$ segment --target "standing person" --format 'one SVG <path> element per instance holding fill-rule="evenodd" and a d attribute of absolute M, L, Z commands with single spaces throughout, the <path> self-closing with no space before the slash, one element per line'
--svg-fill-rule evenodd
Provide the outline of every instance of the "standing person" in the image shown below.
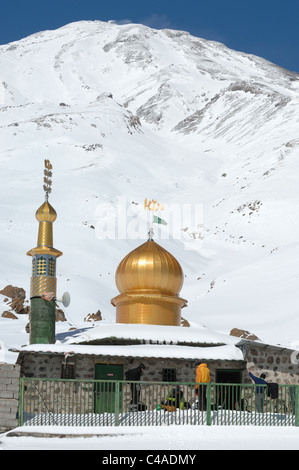
<path fill-rule="evenodd" d="M 130 381 L 134 381 L 135 382 L 140 380 L 141 376 L 141 375 L 145 369 L 144 363 L 140 363 L 138 367 L 128 370 L 125 374 L 126 379 Z M 132 383 L 130 384 L 131 390 L 131 408 L 137 408 L 137 406 L 140 401 L 140 384 Z"/>
<path fill-rule="evenodd" d="M 196 394 L 198 397 L 199 409 L 203 410 L 202 411 L 206 410 L 207 399 L 206 396 L 207 386 L 206 384 L 210 382 L 210 371 L 208 368 L 206 363 L 202 363 L 198 362 L 199 363 L 196 363 L 197 368 L 196 369 Z"/>
<path fill-rule="evenodd" d="M 264 399 L 265 395 L 265 391 L 267 383 L 265 380 L 266 376 L 265 372 L 261 374 L 260 377 L 255 376 L 250 372 L 249 371 L 249 375 L 253 381 L 257 384 L 256 391 L 256 407 L 258 411 L 259 412 L 263 412 Z"/>

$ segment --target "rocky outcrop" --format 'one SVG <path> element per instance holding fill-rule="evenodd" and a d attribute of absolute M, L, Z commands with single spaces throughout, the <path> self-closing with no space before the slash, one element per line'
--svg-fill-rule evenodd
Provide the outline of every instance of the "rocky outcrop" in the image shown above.
<path fill-rule="evenodd" d="M 1 316 L 4 318 L 14 319 L 18 319 L 18 318 L 13 312 L 9 311 L 4 311 Z"/>
<path fill-rule="evenodd" d="M 1 290 L 0 289 L 0 294 L 1 294 L 12 299 L 19 298 L 23 298 L 21 299 L 25 300 L 26 294 L 25 290 L 22 288 L 10 285 L 8 285 Z"/>
<path fill-rule="evenodd" d="M 84 319 L 84 321 L 89 322 L 93 322 L 100 321 L 102 320 L 101 311 L 99 310 L 95 313 L 91 313 L 87 315 Z"/>
<path fill-rule="evenodd" d="M 230 331 L 230 335 L 233 336 L 240 337 L 240 338 L 254 341 L 259 339 L 256 335 L 251 333 L 248 331 L 242 329 L 234 328 Z"/>
<path fill-rule="evenodd" d="M 56 308 L 56 322 L 63 322 L 67 321 L 64 313 L 62 309 Z"/>
<path fill-rule="evenodd" d="M 14 318 L 11 316 L 7 316 L 7 313 L 11 313 L 14 312 L 18 314 L 28 314 L 30 310 L 30 306 L 24 306 L 25 301 L 26 293 L 24 289 L 20 287 L 10 285 L 6 285 L 0 292 L 5 297 L 4 301 L 6 301 L 10 308 L 10 312 L 3 312 L 2 316 L 8 318 Z M 8 299 L 12 299 L 9 302 Z M 17 317 L 13 314 L 16 319 Z"/>

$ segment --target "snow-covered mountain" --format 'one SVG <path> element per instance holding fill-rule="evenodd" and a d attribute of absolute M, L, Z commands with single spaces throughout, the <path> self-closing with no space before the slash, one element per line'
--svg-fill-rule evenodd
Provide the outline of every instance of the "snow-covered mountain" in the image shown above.
<path fill-rule="evenodd" d="M 1 256 L 0 289 L 9 284 L 25 288 L 28 301 L 32 259 L 25 253 L 36 245 L 38 225 L 34 211 L 44 202 L 43 185 L 44 158 L 53 164 L 53 191 L 49 198 L 58 215 L 54 228 L 54 247 L 64 252 L 57 265 L 58 293 L 68 291 L 73 301 L 65 311 L 69 323 L 58 324 L 61 330 L 80 325 L 88 314 L 101 310 L 103 321 L 113 321 L 116 313 L 109 300 L 118 294 L 113 277 L 118 264 L 128 252 L 146 240 L 150 212 L 144 209 L 144 200 L 156 200 L 166 208 L 156 214 L 168 220 L 168 226 L 155 227 L 155 240 L 176 256 L 184 270 L 185 282 L 181 295 L 189 301 L 182 314 L 192 324 L 200 324 L 217 331 L 227 333 L 234 327 L 247 329 L 266 342 L 299 345 L 299 318 L 298 295 L 299 273 L 298 157 L 299 141 L 299 76 L 258 57 L 229 49 L 222 44 L 194 37 L 184 31 L 156 30 L 140 25 L 81 21 L 53 31 L 44 31 L 0 47 L 0 167 L 1 175 L 0 218 Z M 0 340 L 8 347 L 26 343 L 29 338 L 24 328 L 28 320 L 27 315 L 19 315 L 19 320 L 0 318 L 1 331 Z M 1 312 L 9 307 L 1 295 Z"/>

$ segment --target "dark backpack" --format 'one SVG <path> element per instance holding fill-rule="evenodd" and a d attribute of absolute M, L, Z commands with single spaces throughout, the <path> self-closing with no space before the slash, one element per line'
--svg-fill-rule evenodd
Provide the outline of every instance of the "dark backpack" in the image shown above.
<path fill-rule="evenodd" d="M 268 383 L 267 386 L 267 394 L 271 399 L 275 399 L 278 398 L 278 388 L 279 388 L 277 383 Z"/>

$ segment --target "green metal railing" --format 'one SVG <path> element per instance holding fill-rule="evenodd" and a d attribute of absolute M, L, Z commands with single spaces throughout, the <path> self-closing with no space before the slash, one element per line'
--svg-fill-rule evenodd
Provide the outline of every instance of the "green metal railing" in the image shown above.
<path fill-rule="evenodd" d="M 102 426 L 155 426 L 175 424 L 202 425 L 258 425 L 281 426 L 299 426 L 299 386 L 279 385 L 278 396 L 275 400 L 267 396 L 267 387 L 245 384 L 224 384 L 210 383 L 206 385 L 200 384 L 196 390 L 196 383 L 142 382 L 87 380 L 72 380 L 20 378 L 19 425 Z"/>

